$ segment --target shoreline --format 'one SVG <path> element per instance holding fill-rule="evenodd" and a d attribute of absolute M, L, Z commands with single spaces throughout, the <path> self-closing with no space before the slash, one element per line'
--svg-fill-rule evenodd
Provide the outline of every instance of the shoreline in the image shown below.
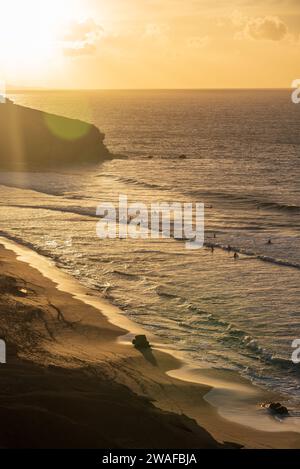
<path fill-rule="evenodd" d="M 225 418 L 217 410 L 208 397 L 217 389 L 223 387 L 227 380 L 216 372 L 205 378 L 205 371 L 198 370 L 198 377 L 185 371 L 183 362 L 175 357 L 174 350 L 161 349 L 150 334 L 146 334 L 155 345 L 150 357 L 143 356 L 124 340 L 144 331 L 121 314 L 117 308 L 104 299 L 100 298 L 80 285 L 78 281 L 61 271 L 45 258 L 31 250 L 5 238 L 0 237 L 0 244 L 5 246 L 4 258 L 12 251 L 28 277 L 28 269 L 37 272 L 37 276 L 43 276 L 43 282 L 52 283 L 52 294 L 56 291 L 60 297 L 70 296 L 72 304 L 81 302 L 81 309 L 85 309 L 83 317 L 77 310 L 75 316 L 62 302 L 61 307 L 66 323 L 80 323 L 79 330 L 55 331 L 57 343 L 42 343 L 43 351 L 50 354 L 51 360 L 64 369 L 80 369 L 84 364 L 92 367 L 101 365 L 101 371 L 105 370 L 108 374 L 113 371 L 113 381 L 125 386 L 137 396 L 141 396 L 154 404 L 158 412 L 172 412 L 178 415 L 185 414 L 188 419 L 193 419 L 213 437 L 219 442 L 228 441 L 251 448 L 298 448 L 300 443 L 300 435 L 294 432 L 280 431 L 260 431 Z M 239 382 L 234 385 L 227 376 L 228 388 L 234 389 L 237 395 L 241 395 L 241 388 L 255 389 L 253 385 Z M 33 357 L 23 352 L 22 357 L 32 361 L 39 360 L 38 356 Z M 42 354 L 43 366 L 49 366 L 49 359 Z M 269 422 L 271 417 L 267 416 Z M 218 444 L 215 440 L 216 448 Z"/>

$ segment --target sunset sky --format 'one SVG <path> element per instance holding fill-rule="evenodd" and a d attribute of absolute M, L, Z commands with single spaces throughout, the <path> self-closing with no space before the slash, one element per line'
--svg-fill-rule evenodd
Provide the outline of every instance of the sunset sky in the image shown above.
<path fill-rule="evenodd" d="M 244 87 L 289 87 L 294 78 L 300 78 L 300 0 L 104 0 L 0 0 L 1 13 L 0 44 L 0 78 L 13 86 L 64 88 L 211 88 Z"/>

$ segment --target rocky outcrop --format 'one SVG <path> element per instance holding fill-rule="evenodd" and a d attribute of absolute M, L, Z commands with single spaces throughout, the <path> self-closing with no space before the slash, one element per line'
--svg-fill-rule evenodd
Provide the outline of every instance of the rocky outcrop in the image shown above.
<path fill-rule="evenodd" d="M 104 143 L 104 134 L 95 126 L 82 121 L 67 118 L 16 105 L 7 99 L 6 102 L 0 104 L 0 170 L 19 171 L 55 169 L 65 166 L 97 163 L 112 157 Z"/>

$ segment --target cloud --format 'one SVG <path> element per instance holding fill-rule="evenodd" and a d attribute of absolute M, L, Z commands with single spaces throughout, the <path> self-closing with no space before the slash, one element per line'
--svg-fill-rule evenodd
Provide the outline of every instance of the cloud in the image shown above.
<path fill-rule="evenodd" d="M 209 44 L 210 40 L 210 37 L 208 36 L 192 36 L 194 37 L 189 37 L 187 40 L 187 45 L 189 48 L 196 49 L 200 49 L 205 47 Z"/>
<path fill-rule="evenodd" d="M 229 18 L 234 26 L 239 27 L 244 26 L 248 19 L 240 10 L 234 10 L 229 14 Z"/>
<path fill-rule="evenodd" d="M 144 38 L 157 39 L 167 39 L 169 31 L 170 30 L 169 25 L 166 24 L 150 23 L 146 25 L 145 30 L 143 36 Z"/>
<path fill-rule="evenodd" d="M 268 16 L 264 17 L 259 17 L 250 19 L 247 23 L 244 30 L 245 35 L 250 38 L 256 40 L 261 40 L 280 41 L 285 38 L 288 32 L 288 28 L 286 24 L 279 18 L 274 16 Z"/>
<path fill-rule="evenodd" d="M 97 50 L 97 48 L 95 44 L 90 44 L 87 43 L 83 44 L 79 44 L 75 45 L 72 47 L 64 47 L 64 55 L 68 57 L 75 57 L 87 55 L 93 55 Z"/>
<path fill-rule="evenodd" d="M 74 22 L 70 23 L 69 28 L 64 35 L 64 40 L 72 42 L 94 40 L 100 37 L 104 32 L 103 28 L 98 24 L 91 18 L 89 18 L 82 22 Z"/>
<path fill-rule="evenodd" d="M 90 55 L 95 53 L 97 49 L 97 42 L 104 36 L 104 32 L 103 28 L 92 19 L 89 18 L 82 22 L 71 22 L 68 29 L 65 33 L 63 37 L 63 46 L 64 54 L 72 57 L 86 55 Z"/>

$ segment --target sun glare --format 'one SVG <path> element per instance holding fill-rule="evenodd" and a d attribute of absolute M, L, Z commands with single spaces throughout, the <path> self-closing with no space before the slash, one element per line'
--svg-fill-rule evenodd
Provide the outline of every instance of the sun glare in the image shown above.
<path fill-rule="evenodd" d="M 70 1 L 52 0 L 46 0 L 42 1 L 38 0 L 11 0 L 8 2 L 0 0 L 2 22 L 0 29 L 0 59 L 2 67 L 7 67 L 22 71 L 22 72 L 39 65 L 44 64 L 50 59 L 58 55 L 59 49 L 59 38 L 71 17 L 74 11 Z"/>

